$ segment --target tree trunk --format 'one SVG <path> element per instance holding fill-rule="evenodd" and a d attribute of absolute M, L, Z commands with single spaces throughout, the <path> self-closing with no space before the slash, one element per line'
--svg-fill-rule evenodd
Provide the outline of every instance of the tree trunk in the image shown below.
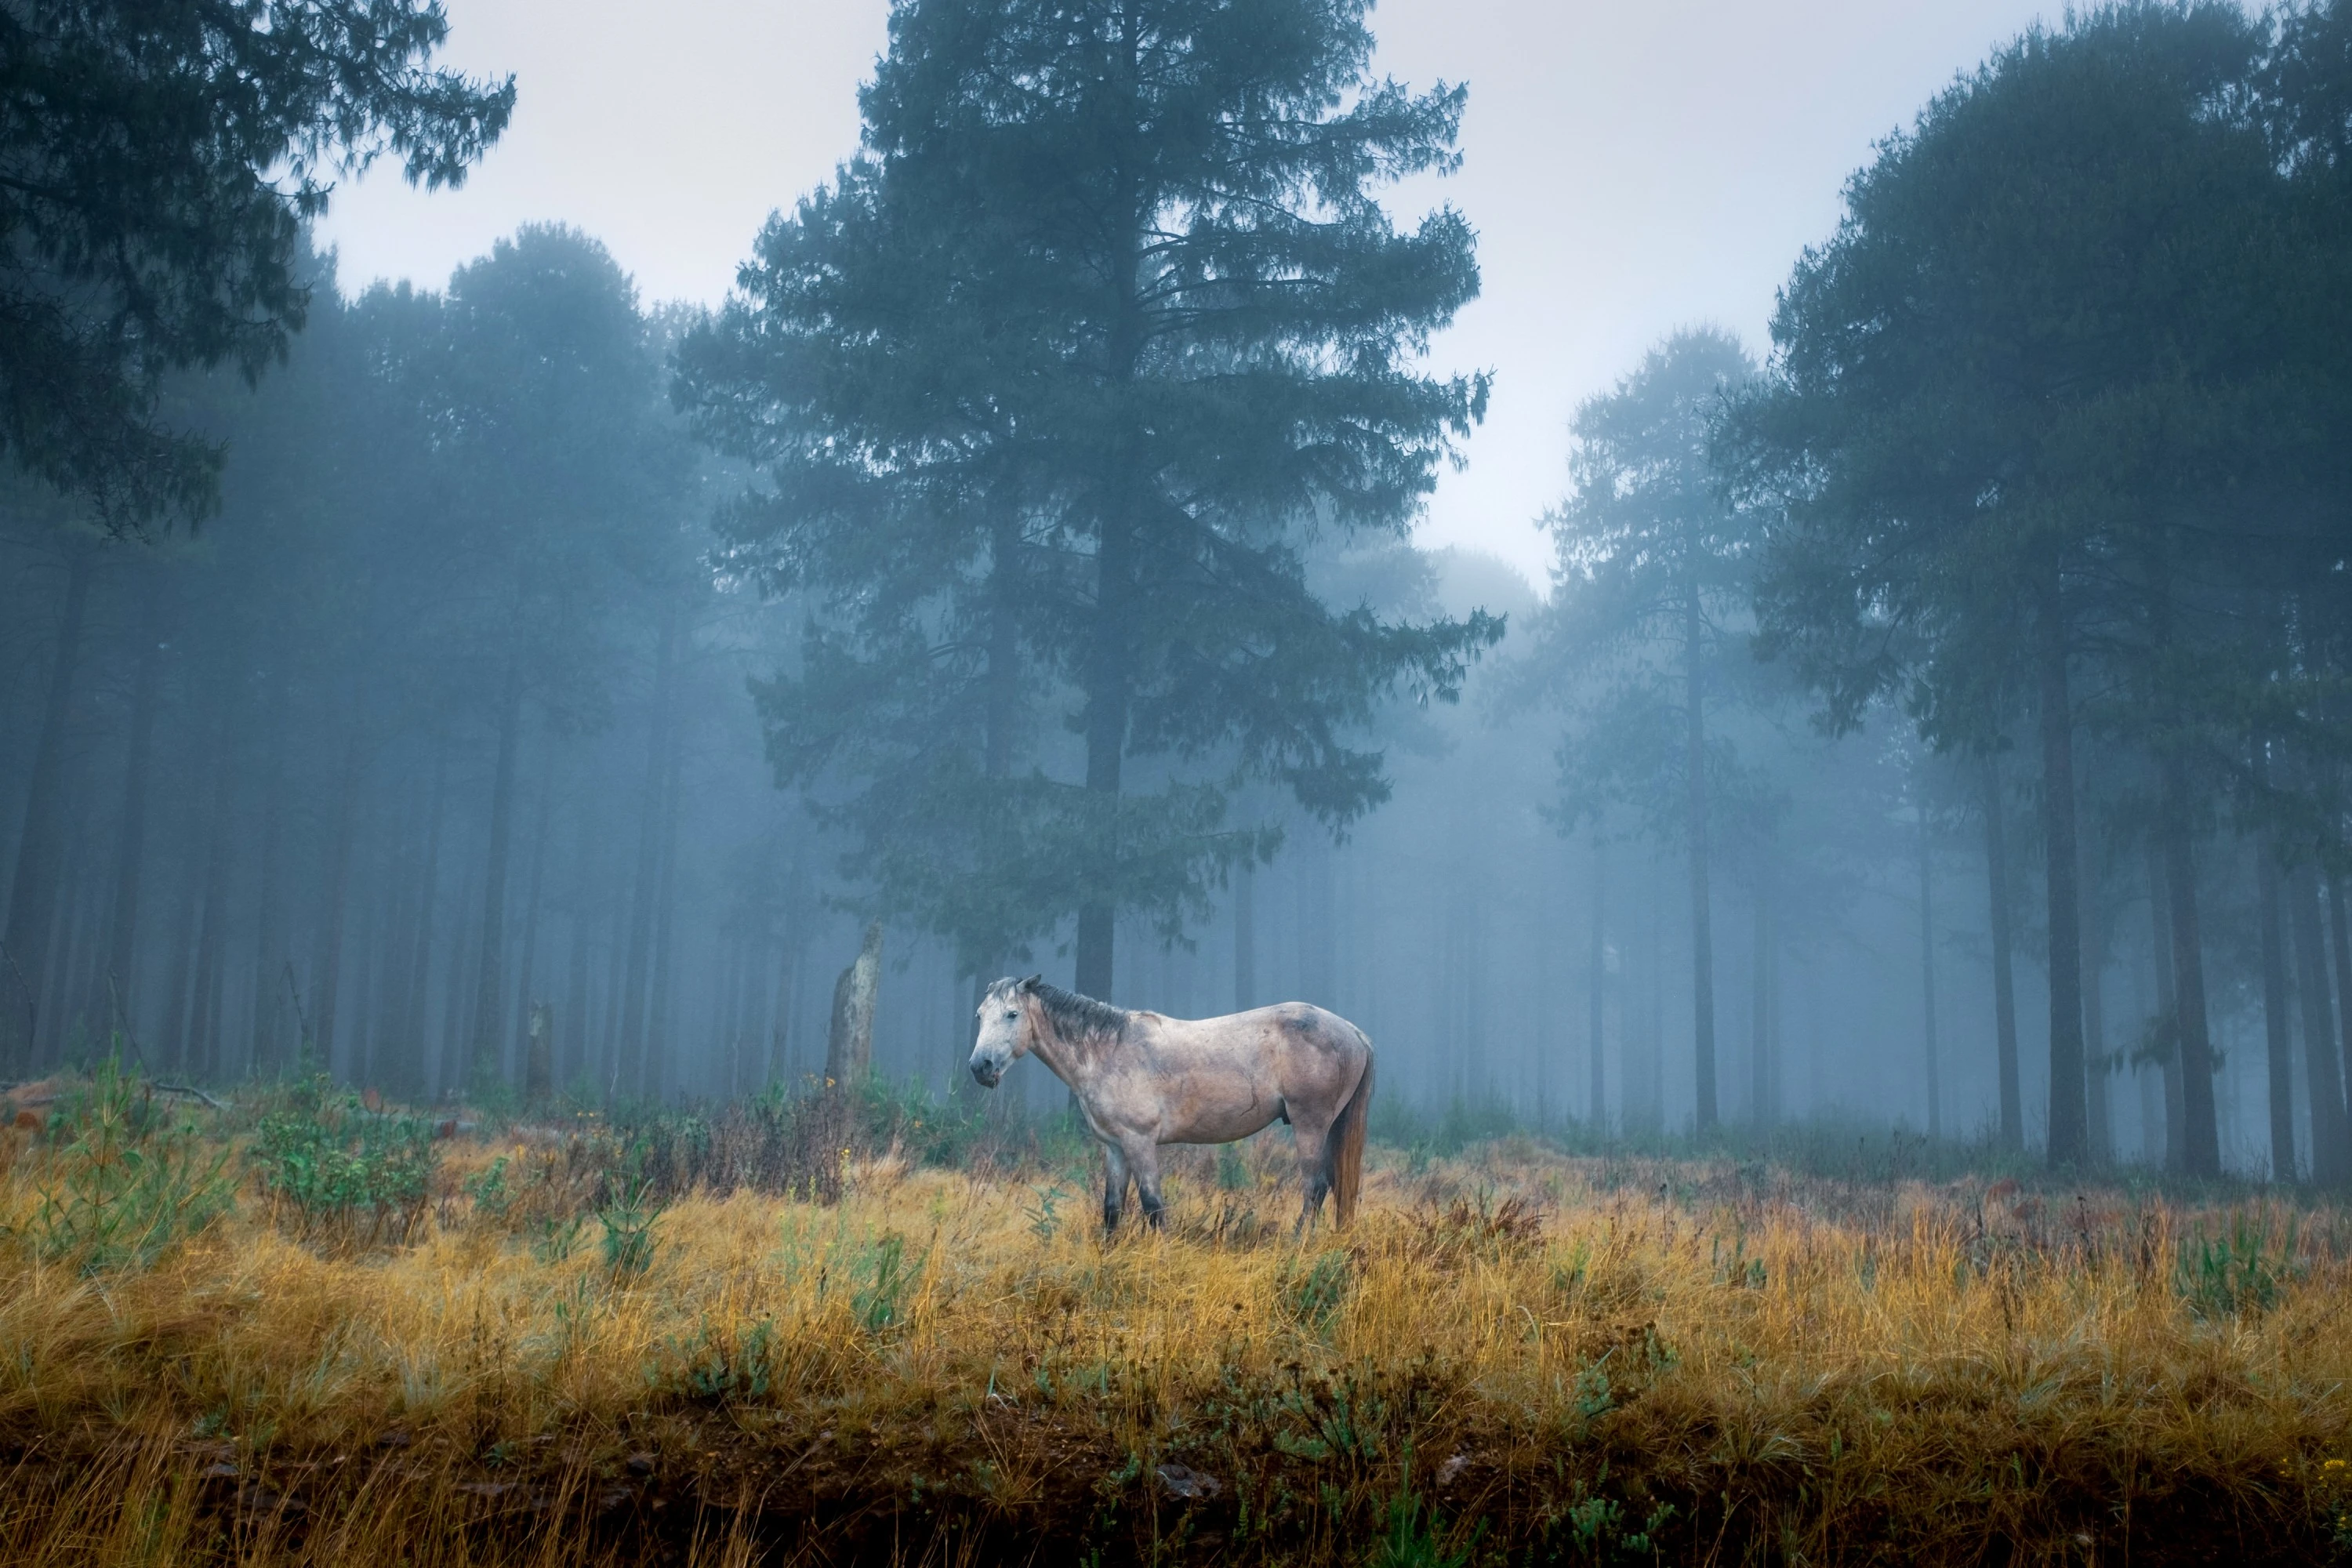
<path fill-rule="evenodd" d="M 0 978 L 0 997 L 15 993 L 20 1005 L 0 1011 L 0 1074 L 11 1074 L 30 1063 L 43 1027 L 39 991 L 48 967 L 64 857 L 64 779 L 67 722 L 79 659 L 93 551 L 71 545 L 66 594 L 31 769 L 13 876 L 5 939 L 6 971 Z"/>
<path fill-rule="evenodd" d="M 1780 927 L 1776 914 L 1771 926 L 1771 942 L 1768 948 L 1765 979 L 1765 1025 L 1768 1058 L 1771 1065 L 1771 1076 L 1768 1083 L 1767 1115 L 1776 1128 L 1785 1116 L 1786 1082 L 1785 1072 L 1785 1034 L 1782 1025 L 1782 947 L 1780 941 Z"/>
<path fill-rule="evenodd" d="M 2172 923 L 2168 883 L 2160 846 L 2152 838 L 2147 847 L 2152 933 L 2152 963 L 2158 993 L 2158 1011 L 2155 1030 L 2164 1101 L 2164 1165 L 2176 1172 L 2185 1169 L 2186 1120 L 2181 1083 L 2177 989 L 2173 961 Z"/>
<path fill-rule="evenodd" d="M 776 989 L 777 993 L 770 1044 L 769 1082 L 782 1083 L 790 1081 L 793 1016 L 800 996 L 798 982 L 803 967 L 803 951 L 797 945 L 787 942 L 780 953 Z"/>
<path fill-rule="evenodd" d="M 1254 863 L 1244 859 L 1234 876 L 1234 1012 L 1247 1011 L 1258 1005 L 1255 971 L 1256 942 L 1255 924 L 1255 885 Z"/>
<path fill-rule="evenodd" d="M 350 873 L 362 772 L 362 748 L 356 726 L 347 739 L 339 772 L 316 955 L 310 1022 L 315 1070 L 328 1070 L 333 1059 L 345 919 L 349 899 Z"/>
<path fill-rule="evenodd" d="M 722 1098 L 732 1099 L 739 1091 L 741 1023 L 744 1001 L 744 943 L 733 933 L 722 933 L 714 960 L 717 972 L 715 979 L 719 1007 L 717 1033 Z"/>
<path fill-rule="evenodd" d="M 1020 538 L 1017 502 L 1001 497 L 992 531 L 991 614 L 984 691 L 983 773 L 989 779 L 1003 779 L 1010 773 L 1018 713 L 1021 684 L 1020 628 L 1023 616 L 1029 611 L 1020 569 Z"/>
<path fill-rule="evenodd" d="M 235 742 L 232 717 L 223 712 L 216 739 L 207 819 L 201 933 L 197 950 L 188 1071 L 197 1079 L 216 1079 L 222 1070 L 221 1009 L 222 980 L 226 962 Z"/>
<path fill-rule="evenodd" d="M 2115 1160 L 2114 1123 L 2110 1103 L 2108 1058 L 2105 1023 L 2103 978 L 2110 935 L 2109 914 L 2088 855 L 2084 855 L 2082 878 L 2084 937 L 2082 963 L 2084 1088 L 2087 1123 L 2086 1156 L 2094 1164 L 2107 1165 Z"/>
<path fill-rule="evenodd" d="M 91 834 L 90 804 L 84 790 L 68 787 L 58 824 L 62 838 L 57 902 L 49 921 L 48 957 L 42 970 L 28 974 L 35 986 L 38 1028 L 33 1071 L 36 1075 L 47 1073 L 61 1061 L 79 1016 L 73 973 L 81 921 L 85 913 L 91 879 L 80 872 L 89 865 Z"/>
<path fill-rule="evenodd" d="M 343 1081 L 363 1081 L 375 1031 L 373 1006 L 378 976 L 387 969 L 379 937 L 386 912 L 381 895 L 360 900 L 362 915 L 356 948 L 358 957 L 357 978 L 351 1012 L 353 1028 L 344 1048 L 345 1062 L 330 1066 Z"/>
<path fill-rule="evenodd" d="M 594 1081 L 602 1086 L 608 1102 L 620 1093 L 621 1027 L 626 965 L 623 959 L 627 947 L 629 913 L 615 900 L 611 916 L 602 1026 L 596 1055 Z"/>
<path fill-rule="evenodd" d="M 648 1101 L 665 1099 L 666 1086 L 675 1069 L 671 998 L 674 966 L 675 897 L 677 826 L 680 808 L 681 747 L 671 745 L 664 784 L 656 937 L 646 1032 L 647 1046 L 642 1093 Z"/>
<path fill-rule="evenodd" d="M 405 1022 L 416 925 L 416 903 L 422 874 L 417 854 L 425 805 L 412 791 L 402 791 L 400 825 L 392 836 L 393 849 L 382 876 L 389 881 L 378 921 L 382 948 L 369 1049 L 354 1065 L 355 1080 L 365 1086 L 384 1089 L 396 1079 Z"/>
<path fill-rule="evenodd" d="M 1772 1087 L 1775 1076 L 1769 1028 L 1769 994 L 1772 942 L 1771 909 L 1763 877 L 1759 875 L 1754 899 L 1753 967 L 1751 981 L 1751 1057 L 1750 1112 L 1752 1123 L 1760 1131 L 1769 1131 L 1772 1124 Z"/>
<path fill-rule="evenodd" d="M 827 1043 L 826 1073 L 829 1087 L 847 1089 L 869 1075 L 884 930 L 879 921 L 867 926 L 857 958 L 839 975 L 835 991 Z"/>
<path fill-rule="evenodd" d="M 593 829 L 594 817 L 583 793 L 574 805 L 577 832 L 569 907 L 570 944 L 565 1003 L 558 1035 L 557 1069 L 559 1088 L 595 1080 L 593 1066 L 589 976 L 593 869 L 603 867 Z"/>
<path fill-rule="evenodd" d="M 982 772 L 989 780 L 1005 779 L 1012 768 L 1022 683 L 1020 626 L 1029 608 L 1022 570 L 1018 496 L 1008 487 L 992 498 L 996 510 L 992 524 L 989 630 L 983 694 Z M 783 1077 L 786 1021 L 795 950 L 788 943 L 778 969 L 776 1013 L 772 1029 L 767 1076 L 772 1081 Z M 964 1041 L 948 1075 L 950 1100 L 971 1108 L 1004 1102 L 983 1090 L 967 1069 L 971 1043 Z M 971 976 L 973 1018 L 988 986 L 997 975 L 1001 956 L 993 953 L 978 961 Z M 793 877 L 796 886 L 805 841 L 796 838 Z"/>
<path fill-rule="evenodd" d="M 1990 914 L 1990 934 L 2000 1119 L 2000 1146 L 2014 1152 L 2023 1148 L 2021 1094 L 2012 969 L 2013 941 L 2005 828 L 2005 805 L 1997 758 L 1989 755 L 1983 764 L 1982 785 Z"/>
<path fill-rule="evenodd" d="M 1341 1005 L 1333 989 L 1336 966 L 1336 946 L 1334 930 L 1333 848 L 1327 838 L 1299 844 L 1295 869 L 1296 888 L 1298 902 L 1297 924 L 1301 999 L 1333 1009 Z"/>
<path fill-rule="evenodd" d="M 538 798 L 522 925 L 522 950 L 517 972 L 517 1016 L 512 1037 L 527 1041 L 530 1010 L 539 1005 L 533 998 L 536 960 L 542 908 L 543 870 L 551 812 L 552 780 L 556 750 L 551 741 L 546 746 L 548 755 Z"/>
<path fill-rule="evenodd" d="M 1703 628 L 1698 591 L 1695 582 L 1687 591 L 1685 612 L 1685 748 L 1691 910 L 1696 1131 L 1703 1137 L 1717 1126 L 1717 1048 L 1709 880 L 1708 809 L 1706 783 L 1701 635 Z"/>
<path fill-rule="evenodd" d="M 740 960 L 741 972 L 742 1016 L 740 1026 L 735 1093 L 740 1097 L 751 1095 L 760 1087 L 765 1065 L 770 981 L 765 942 L 760 940 L 761 932 L 757 928 L 744 937 Z"/>
<path fill-rule="evenodd" d="M 1642 1130 L 1654 1137 L 1664 1132 L 1664 889 L 1653 886 L 1649 900 L 1648 987 L 1648 1013 L 1645 1020 L 1642 1088 Z"/>
<path fill-rule="evenodd" d="M 128 1032 L 134 1018 L 137 936 L 145 853 L 145 832 L 154 723 L 162 675 L 163 645 L 160 626 L 161 574 L 152 574 L 138 628 L 141 644 L 135 675 L 115 867 L 114 888 L 106 971 L 110 1019 L 114 1026 Z M 264 830 L 275 836 L 274 819 Z"/>
<path fill-rule="evenodd" d="M 553 1086 L 551 1009 L 547 1003 L 531 1004 L 527 1027 L 524 1071 L 524 1099 L 531 1106 L 543 1106 L 551 1098 Z"/>
<path fill-rule="evenodd" d="M 42 1001 L 39 1009 L 42 1039 L 34 1071 L 43 1074 L 62 1059 L 77 1021 L 79 995 L 75 984 L 75 967 L 90 879 L 68 872 L 61 879 L 59 904 L 53 917 L 49 963 L 40 979 Z M 69 868 L 82 866 L 87 860 L 88 812 L 86 800 L 75 800 L 69 808 L 63 865 Z"/>
<path fill-rule="evenodd" d="M 782 913 L 774 1004 L 766 1079 L 772 1084 L 790 1081 L 793 1016 L 798 998 L 797 978 L 806 937 L 803 901 L 808 847 L 806 831 L 795 835 L 791 868 L 786 879 Z M 976 977 L 977 985 L 986 982 Z"/>
<path fill-rule="evenodd" d="M 2187 783 L 2177 762 L 2167 760 L 2162 768 L 2161 825 L 2169 908 L 2183 1112 L 2183 1170 L 2190 1175 L 2210 1177 L 2220 1173 L 2217 1119 L 2193 850 L 2189 824 Z"/>
<path fill-rule="evenodd" d="M 2064 619 L 2057 584 L 2049 584 L 2038 620 L 2038 718 L 2042 757 L 2042 810 L 2048 932 L 2050 1088 L 2047 1162 L 2054 1169 L 2080 1166 L 2090 1159 L 2085 1105 L 2081 984 L 2082 935 L 2078 883 L 2079 859 L 2071 701 Z"/>
<path fill-rule="evenodd" d="M 92 957 L 97 886 L 96 879 L 84 875 L 67 877 L 65 903 L 55 930 L 64 938 L 53 943 L 52 978 L 43 1016 L 52 1019 L 48 1045 L 40 1064 L 43 1072 L 64 1058 L 74 1044 L 76 1028 L 87 1028 L 93 993 L 85 968 Z M 89 859 L 88 844 L 91 835 L 87 801 L 83 803 L 68 843 L 68 866 L 84 866 Z"/>
<path fill-rule="evenodd" d="M 2326 1185 L 2352 1184 L 2352 1127 L 2348 1125 L 2337 1039 L 2335 999 L 2330 994 L 2327 956 L 2324 951 L 2316 870 L 2306 861 L 2288 873 L 2284 888 L 2292 925 L 2308 1079 L 2312 1132 L 2311 1169 L 2314 1178 Z"/>
<path fill-rule="evenodd" d="M 2336 1020 L 2339 1037 L 2352 1037 L 2352 942 L 2347 942 L 2346 892 L 2342 879 L 2331 871 L 2326 879 L 2327 896 L 2327 945 L 2331 957 L 2336 1003 Z M 2346 1154 L 2347 1180 L 2352 1180 L 2352 1037 L 2343 1038 L 2345 1049 L 2335 1064 L 2344 1070 L 2339 1075 L 2344 1083 L 2347 1108 Z"/>
<path fill-rule="evenodd" d="M 81 1060 L 103 1050 L 108 1014 L 103 988 L 98 984 L 97 966 L 105 931 L 100 908 L 103 896 L 103 879 L 87 875 L 74 879 L 75 893 L 71 923 L 64 928 L 71 936 L 60 968 L 62 997 L 72 1016 L 63 1020 L 65 1046 L 74 1046 L 74 1031 L 79 1028 Z M 96 858 L 89 845 L 97 830 L 86 818 L 78 833 L 74 864 Z"/>
<path fill-rule="evenodd" d="M 463 938 L 474 911 L 461 884 L 451 926 L 454 932 L 442 995 L 443 1011 L 437 1047 L 427 1061 L 428 1092 L 436 1100 L 449 1100 L 461 1095 L 466 1088 L 470 1048 L 470 1017 L 474 991 L 467 976 Z M 480 863 L 460 852 L 457 858 L 459 866 Z"/>
<path fill-rule="evenodd" d="M 1935 942 L 1932 889 L 1932 844 L 1929 816 L 1924 802 L 1919 805 L 1918 859 L 1922 982 L 1924 1067 L 1927 1083 L 1928 1137 L 1938 1143 L 1943 1139 L 1936 984 Z"/>
<path fill-rule="evenodd" d="M 287 997 L 278 977 L 291 963 L 291 954 L 282 952 L 282 849 L 289 685 L 282 672 L 272 672 L 266 722 L 267 773 L 261 795 L 261 841 L 257 894 L 253 1029 L 254 1070 L 257 1076 L 272 1077 L 283 1069 L 282 1030 Z"/>
<path fill-rule="evenodd" d="M 2104 1005 L 2104 971 L 2086 967 L 2084 978 L 2084 1021 L 2087 1067 L 2086 1097 L 2089 1109 L 2092 1159 L 2104 1166 L 2116 1161 L 2116 1125 Z"/>
<path fill-rule="evenodd" d="M 1114 999 L 1116 902 L 1108 885 L 1117 878 L 1119 849 L 1117 831 L 1127 725 L 1126 574 L 1127 530 L 1106 523 L 1099 566 L 1098 595 L 1085 724 L 1087 746 L 1086 788 L 1093 800 L 1097 818 L 1097 853 L 1106 858 L 1096 868 L 1097 885 L 1084 891 L 1076 920 L 1075 985 L 1079 994 L 1108 1001 Z"/>
<path fill-rule="evenodd" d="M 1119 868 L 1118 813 L 1130 692 L 1129 625 L 1146 482 L 1133 384 L 1145 346 L 1146 323 L 1139 291 L 1152 219 L 1136 187 L 1142 173 L 1129 169 L 1110 208 L 1127 226 L 1113 281 L 1119 297 L 1106 344 L 1107 391 L 1121 402 L 1118 416 L 1129 423 L 1109 442 L 1097 503 L 1095 599 L 1086 657 L 1084 731 L 1087 752 L 1086 787 L 1098 813 L 1096 853 L 1104 858 L 1095 870 L 1097 885 L 1081 889 L 1076 932 L 1075 983 L 1077 992 L 1107 1001 L 1115 999 L 1116 879 Z M 1120 65 L 1129 91 L 1137 91 L 1138 52 L 1134 16 L 1126 16 Z"/>
<path fill-rule="evenodd" d="M 1605 868 L 1601 845 L 1596 829 L 1591 851 L 1591 885 L 1588 962 L 1589 1118 L 1596 1131 L 1607 1129 L 1604 1048 L 1606 983 Z"/>
<path fill-rule="evenodd" d="M 2254 847 L 2268 1088 L 2271 1165 L 2273 1181 L 2290 1184 L 2297 1179 L 2293 1090 L 2292 1036 L 2288 1015 L 2286 966 L 2281 926 L 2277 868 L 2270 847 L 2258 842 Z M 2315 1147 L 2315 1167 L 2319 1157 Z"/>
<path fill-rule="evenodd" d="M 659 637 L 648 729 L 648 745 L 624 987 L 609 1097 L 640 1093 L 646 1058 L 646 1014 L 654 932 L 666 754 L 669 748 L 675 649 L 678 616 L 675 606 L 666 611 Z"/>
<path fill-rule="evenodd" d="M 584 909 L 575 908 L 570 919 L 570 942 L 563 1019 L 559 1038 L 562 1043 L 556 1067 L 558 1085 L 569 1086 L 591 1077 L 588 1063 L 589 1041 L 589 953 L 588 923 Z"/>
<path fill-rule="evenodd" d="M 504 1049 L 501 1026 L 505 990 L 504 945 L 507 916 L 505 892 L 509 867 L 514 781 L 521 717 L 521 682 L 519 660 L 510 658 L 504 677 L 486 861 L 478 980 L 473 1014 L 468 1069 L 469 1086 L 478 1093 L 502 1078 Z"/>
<path fill-rule="evenodd" d="M 155 1066 L 176 1074 L 184 1069 L 188 1038 L 189 997 L 198 937 L 202 887 L 201 865 L 192 858 L 184 858 L 175 889 L 178 899 L 161 1015 L 157 1023 Z M 184 803 L 181 816 L 185 816 L 187 808 Z"/>
<path fill-rule="evenodd" d="M 426 1047 L 429 1026 L 431 963 L 437 900 L 437 875 L 446 804 L 446 743 L 436 738 L 433 776 L 428 800 L 427 819 L 413 942 L 410 951 L 402 1029 L 394 1045 L 397 1055 L 384 1086 L 404 1098 L 421 1098 L 430 1091 L 429 1057 Z"/>

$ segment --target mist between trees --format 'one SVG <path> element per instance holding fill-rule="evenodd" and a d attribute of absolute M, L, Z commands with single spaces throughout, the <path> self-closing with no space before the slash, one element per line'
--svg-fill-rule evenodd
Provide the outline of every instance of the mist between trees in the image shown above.
<path fill-rule="evenodd" d="M 213 1082 L 316 1068 L 411 1100 L 520 1092 L 533 1005 L 546 1005 L 554 1088 L 583 1102 L 730 1096 L 823 1075 L 836 977 L 883 922 L 873 1068 L 962 1094 L 976 983 L 1031 967 L 1118 1004 L 1194 1016 L 1299 997 L 1348 1015 L 1375 1039 L 1390 1131 L 1444 1117 L 1640 1136 L 1819 1121 L 1986 1141 L 2052 1160 L 2351 1181 L 2345 719 L 2348 16 L 2126 5 L 2021 38 L 1958 81 L 1850 183 L 1843 225 L 1797 263 L 1764 345 L 1686 329 L 1577 411 L 1547 594 L 1486 556 L 1413 546 L 1419 503 L 1486 406 L 1486 379 L 1424 375 L 1422 347 L 1478 289 L 1470 226 L 1448 208 L 1399 227 L 1378 199 L 1391 177 L 1452 167 L 1464 93 L 1374 83 L 1360 8 L 1266 5 L 1244 18 L 1177 3 L 1105 6 L 1084 40 L 1024 5 L 901 5 L 866 107 L 865 149 L 762 235 L 723 310 L 647 306 L 592 237 L 529 227 L 433 291 L 338 292 L 329 262 L 284 239 L 308 320 L 257 387 L 196 352 L 150 389 L 178 480 L 109 486 L 122 458 L 15 430 L 0 606 L 0 805 L 13 827 L 0 1027 L 7 1077 L 128 1045 L 155 1071 Z M 1058 1107 L 1060 1086 L 1024 1068 L 998 1092 Z"/>

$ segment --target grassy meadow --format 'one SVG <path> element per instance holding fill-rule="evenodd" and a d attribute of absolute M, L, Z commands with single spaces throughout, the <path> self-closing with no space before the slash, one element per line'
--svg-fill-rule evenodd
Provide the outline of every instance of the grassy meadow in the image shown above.
<path fill-rule="evenodd" d="M 1089 1149 L 1065 1131 L 961 1121 L 912 1101 L 770 1100 L 699 1118 L 427 1121 L 301 1085 L 211 1108 L 103 1071 L 14 1119 L 0 1174 L 0 1560 L 13 1564 L 771 1563 L 1821 1563 L 2321 1562 L 2352 1542 L 2352 1215 L 2290 1197 L 1903 1174 L 1895 1160 L 1574 1153 L 1524 1137 L 1374 1146 L 1360 1223 L 1295 1239 L 1296 1192 L 1280 1137 L 1180 1159 L 1168 1230 L 1101 1237 Z"/>

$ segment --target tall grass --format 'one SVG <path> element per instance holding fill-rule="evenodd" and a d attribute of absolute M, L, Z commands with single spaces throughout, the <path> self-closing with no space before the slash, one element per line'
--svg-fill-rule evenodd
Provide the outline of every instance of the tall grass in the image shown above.
<path fill-rule="evenodd" d="M 757 1184 L 710 1162 L 752 1124 L 722 1111 L 695 1132 L 646 1120 L 440 1142 L 427 1200 L 401 1236 L 327 1237 L 261 1188 L 249 1117 L 225 1124 L 247 1184 L 236 1205 L 133 1267 L 96 1272 L 35 1242 L 37 1215 L 78 1156 L 63 1140 L 13 1132 L 0 1182 L 0 1559 L 12 1563 L 338 1563 L 1211 1561 L 1315 1563 L 2314 1562 L 2336 1552 L 2352 1508 L 2352 1334 L 2347 1215 L 2267 1199 L 1811 1175 L 1765 1161 L 1569 1154 L 1522 1140 L 1470 1144 L 1453 1155 L 1376 1147 L 1360 1223 L 1294 1240 L 1281 1142 L 1176 1161 L 1170 1229 L 1103 1241 L 1069 1144 L 1049 1131 L 972 1130 L 944 1168 L 875 1134 L 890 1118 L 782 1106 L 781 1117 L 847 1117 L 827 1183 L 786 1159 Z"/>

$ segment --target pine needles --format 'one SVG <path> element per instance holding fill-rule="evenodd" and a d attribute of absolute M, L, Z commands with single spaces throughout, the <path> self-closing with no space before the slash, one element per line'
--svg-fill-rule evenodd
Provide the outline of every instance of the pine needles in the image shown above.
<path fill-rule="evenodd" d="M 169 1104 L 158 1106 L 152 1091 L 110 1056 L 97 1067 L 89 1083 L 66 1097 L 47 1129 L 57 1147 L 32 1177 L 39 1198 L 26 1235 L 34 1257 L 91 1273 L 146 1268 L 169 1248 L 209 1225 L 230 1206 L 229 1149 L 200 1141 L 194 1127 L 173 1121 Z"/>

